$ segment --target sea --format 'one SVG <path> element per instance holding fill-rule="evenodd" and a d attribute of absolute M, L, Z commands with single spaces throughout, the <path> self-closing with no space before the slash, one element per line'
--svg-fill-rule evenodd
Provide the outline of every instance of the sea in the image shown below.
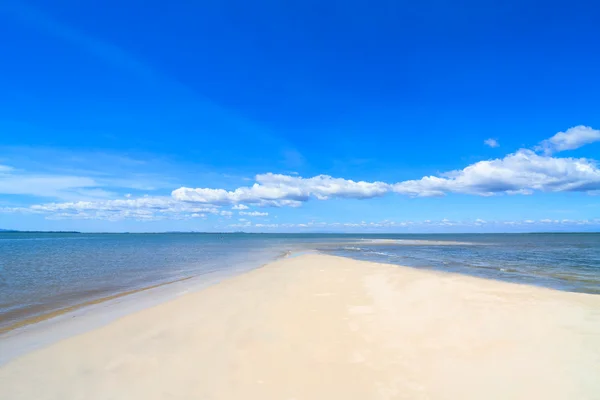
<path fill-rule="evenodd" d="M 492 279 L 546 287 L 566 291 L 600 294 L 600 233 L 472 234 L 379 234 L 375 235 L 343 234 L 150 233 L 140 234 L 33 233 L 0 233 L 0 331 L 23 321 L 32 320 L 80 305 L 122 294 L 192 278 L 196 280 L 208 279 L 216 275 L 227 277 L 245 272 L 281 257 L 308 252 L 315 252 L 416 268 L 438 270 Z"/>

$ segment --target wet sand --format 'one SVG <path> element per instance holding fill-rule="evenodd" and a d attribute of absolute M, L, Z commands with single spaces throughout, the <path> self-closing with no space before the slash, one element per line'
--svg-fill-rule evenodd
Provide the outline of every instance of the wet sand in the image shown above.
<path fill-rule="evenodd" d="M 207 288 L 118 319 L 106 325 L 28 353 L 0 367 L 0 398 L 13 399 L 364 399 L 596 399 L 600 397 L 600 296 L 561 291 L 323 255 L 310 254 L 281 260 Z M 18 340 L 18 332 L 13 332 L 11 344 Z"/>
<path fill-rule="evenodd" d="M 163 286 L 192 279 L 190 277 L 186 277 L 177 280 L 126 291 L 81 302 L 69 306 L 47 311 L 43 311 L 33 315 L 29 315 L 31 310 L 27 309 L 23 312 L 13 314 L 6 314 L 4 319 L 0 317 L 0 335 L 9 331 L 29 325 L 37 323 L 66 314 L 85 307 L 113 300 L 118 298 L 153 289 Z"/>

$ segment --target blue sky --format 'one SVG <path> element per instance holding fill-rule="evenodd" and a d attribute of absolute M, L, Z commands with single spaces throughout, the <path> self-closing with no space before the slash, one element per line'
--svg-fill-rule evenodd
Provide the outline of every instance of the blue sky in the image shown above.
<path fill-rule="evenodd" d="M 0 3 L 0 34 L 4 38 L 0 66 L 0 228 L 99 231 L 154 231 L 177 230 L 218 231 L 488 232 L 600 230 L 600 74 L 600 53 L 594 50 L 600 37 L 599 6 L 589 1 L 550 2 L 528 1 L 319 2 L 230 1 L 182 2 L 130 1 L 7 1 Z"/>

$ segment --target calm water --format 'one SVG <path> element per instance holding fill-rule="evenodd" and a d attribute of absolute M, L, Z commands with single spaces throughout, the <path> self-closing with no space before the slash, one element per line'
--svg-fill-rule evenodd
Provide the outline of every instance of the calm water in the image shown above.
<path fill-rule="evenodd" d="M 443 270 L 580 292 L 600 293 L 600 234 L 428 235 L 332 235 L 310 234 L 303 235 L 247 234 L 80 234 L 0 233 L 0 326 L 71 305 L 137 288 L 215 272 L 235 274 L 261 265 L 291 251 L 316 249 L 326 253 L 367 260 Z M 381 243 L 380 239 L 396 239 L 394 243 Z"/>
<path fill-rule="evenodd" d="M 323 250 L 329 253 L 358 259 L 440 270 L 508 281 L 548 287 L 561 290 L 600 294 L 600 233 L 558 233 L 556 234 L 519 234 L 393 235 L 389 237 L 399 239 L 397 244 L 389 245 L 374 245 L 367 243 Z"/>

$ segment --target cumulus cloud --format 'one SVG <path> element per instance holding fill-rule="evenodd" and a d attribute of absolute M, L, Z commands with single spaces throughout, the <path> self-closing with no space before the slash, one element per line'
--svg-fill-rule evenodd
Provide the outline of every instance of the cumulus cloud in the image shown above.
<path fill-rule="evenodd" d="M 459 193 L 483 195 L 492 195 L 497 193 L 518 194 L 530 194 L 535 190 L 551 192 L 572 191 L 591 191 L 600 189 L 600 171 L 595 161 L 583 158 L 558 158 L 539 155 L 530 150 L 522 149 L 503 158 L 486 161 L 481 161 L 468 166 L 464 169 L 448 172 L 439 177 L 431 176 L 416 180 L 405 181 L 393 185 L 393 192 L 414 196 L 437 196 L 449 193 Z"/>
<path fill-rule="evenodd" d="M 499 146 L 499 142 L 495 139 L 491 138 L 484 140 L 484 144 L 492 148 L 500 147 Z"/>
<path fill-rule="evenodd" d="M 579 126 L 558 133 L 541 144 L 536 150 L 544 149 L 544 154 L 524 148 L 500 158 L 476 162 L 461 169 L 401 182 L 358 181 L 325 175 L 304 178 L 300 176 L 269 173 L 256 175 L 254 184 L 230 190 L 219 188 L 191 188 L 183 187 L 173 190 L 170 197 L 164 196 L 128 197 L 114 200 L 103 199 L 117 194 L 97 189 L 97 182 L 88 178 L 70 177 L 45 177 L 37 182 L 35 176 L 29 176 L 25 182 L 9 168 L 0 169 L 0 193 L 23 194 L 34 193 L 37 189 L 47 194 L 49 185 L 53 191 L 68 191 L 74 188 L 94 196 L 95 200 L 40 204 L 28 207 L 4 208 L 5 212 L 24 212 L 46 214 L 56 217 L 119 219 L 130 218 L 145 220 L 168 218 L 198 218 L 192 214 L 210 214 L 230 218 L 234 212 L 220 208 L 227 205 L 242 216 L 268 216 L 267 212 L 247 211 L 250 205 L 257 207 L 298 207 L 308 200 L 349 199 L 369 199 L 392 193 L 414 197 L 441 196 L 452 193 L 488 196 L 497 194 L 528 195 L 537 191 L 550 192 L 585 192 L 591 194 L 600 193 L 600 170 L 596 161 L 591 159 L 552 156 L 552 152 L 575 148 L 600 139 L 599 132 L 588 127 Z M 449 225 L 453 221 L 440 221 Z"/>
<path fill-rule="evenodd" d="M 550 154 L 567 150 L 572 150 L 594 142 L 600 141 L 600 131 L 587 126 L 580 125 L 570 128 L 564 132 L 559 132 L 550 138 L 541 142 L 537 149 L 542 150 L 547 154 Z"/>
<path fill-rule="evenodd" d="M 310 178 L 269 173 L 256 176 L 254 185 L 247 187 L 241 187 L 229 192 L 223 189 L 201 188 L 191 188 L 183 187 L 172 191 L 173 198 L 180 201 L 217 204 L 233 204 L 243 202 L 252 204 L 280 206 L 285 205 L 294 205 L 306 201 L 312 197 L 322 200 L 333 198 L 347 198 L 364 199 L 385 195 L 389 190 L 389 185 L 382 182 L 367 182 L 361 181 L 357 182 L 341 178 L 336 178 L 326 175 L 320 175 Z"/>
<path fill-rule="evenodd" d="M 289 207 L 296 208 L 302 206 L 303 202 L 304 201 L 292 200 L 260 200 L 254 205 L 261 207 Z"/>
<path fill-rule="evenodd" d="M 477 162 L 462 169 L 414 180 L 409 180 L 395 183 L 356 181 L 324 175 L 320 175 L 310 178 L 270 173 L 257 175 L 253 186 L 241 187 L 230 191 L 222 189 L 183 187 L 172 191 L 173 199 L 188 202 L 222 204 L 237 204 L 243 202 L 260 206 L 298 206 L 312 198 L 322 200 L 338 198 L 366 199 L 382 196 L 391 192 L 415 197 L 440 196 L 450 193 L 472 194 L 487 196 L 502 193 L 511 195 L 520 194 L 530 194 L 535 191 L 556 192 L 576 191 L 591 192 L 600 190 L 600 173 L 596 161 L 584 158 L 563 158 L 551 156 L 550 152 L 576 148 L 600 139 L 600 132 L 589 127 L 577 126 L 564 132 L 560 132 L 542 143 L 542 148 L 548 151 L 542 155 L 528 149 L 521 149 L 502 158 Z M 496 147 L 499 143 L 494 139 L 489 139 L 484 142 L 491 147 Z"/>

